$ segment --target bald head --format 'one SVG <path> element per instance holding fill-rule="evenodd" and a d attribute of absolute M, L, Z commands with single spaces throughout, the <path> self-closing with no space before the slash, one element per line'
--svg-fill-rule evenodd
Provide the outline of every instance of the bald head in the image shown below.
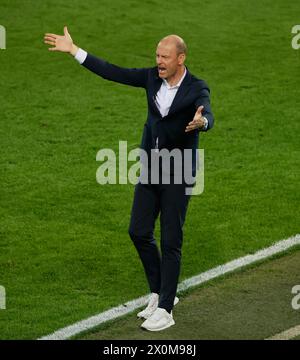
<path fill-rule="evenodd" d="M 159 44 L 172 46 L 176 47 L 177 54 L 182 54 L 180 53 L 186 54 L 187 52 L 187 47 L 183 39 L 177 35 L 169 35 L 160 40 Z"/>
<path fill-rule="evenodd" d="M 177 35 L 169 35 L 160 40 L 157 46 L 156 53 L 156 61 L 158 68 L 158 74 L 160 78 L 167 80 L 170 85 L 173 85 L 177 83 L 183 75 L 185 70 L 184 62 L 186 57 L 187 48 L 185 43 L 183 39 Z"/>

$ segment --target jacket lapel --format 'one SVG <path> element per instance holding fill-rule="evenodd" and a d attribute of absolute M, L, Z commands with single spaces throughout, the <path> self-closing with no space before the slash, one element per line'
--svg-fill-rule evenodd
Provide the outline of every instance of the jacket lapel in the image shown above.
<path fill-rule="evenodd" d="M 190 89 L 191 75 L 186 66 L 186 68 L 187 72 L 185 77 L 182 82 L 176 94 L 172 103 L 168 114 L 166 117 L 167 117 L 176 111 L 182 102 L 183 98 L 186 96 Z M 162 82 L 162 80 L 158 75 L 157 70 L 155 73 L 153 90 L 153 94 L 151 99 L 151 103 L 155 111 L 160 115 L 160 112 L 157 106 L 156 107 L 155 97 L 161 86 Z"/>
<path fill-rule="evenodd" d="M 151 102 L 154 109 L 159 115 L 161 115 L 159 110 L 156 104 L 155 98 L 157 93 L 158 92 L 160 88 L 162 83 L 162 79 L 158 76 L 157 70 L 155 71 L 154 80 L 153 91 L 151 99 Z"/>
<path fill-rule="evenodd" d="M 167 117 L 176 111 L 182 102 L 184 97 L 185 97 L 190 90 L 191 75 L 187 68 L 186 67 L 187 73 L 186 71 L 186 75 L 181 84 L 175 96 L 168 113 Z"/>

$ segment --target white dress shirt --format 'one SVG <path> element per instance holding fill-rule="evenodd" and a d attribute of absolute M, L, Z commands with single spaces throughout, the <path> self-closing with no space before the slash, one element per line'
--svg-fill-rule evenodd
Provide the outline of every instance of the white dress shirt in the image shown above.
<path fill-rule="evenodd" d="M 165 117 L 168 113 L 173 101 L 180 86 L 185 77 L 187 72 L 185 67 L 183 75 L 176 85 L 170 86 L 166 80 L 162 79 L 163 80 L 160 88 L 156 95 L 155 102 L 158 109 L 162 117 Z M 87 56 L 87 52 L 80 47 L 75 55 L 75 59 L 81 64 L 84 62 Z M 206 130 L 208 125 L 208 121 L 205 117 L 205 125 L 202 130 Z"/>
<path fill-rule="evenodd" d="M 160 112 L 162 117 L 164 117 L 169 114 L 168 113 L 176 94 L 186 74 L 186 67 L 183 75 L 180 79 L 176 85 L 170 86 L 166 79 L 162 79 L 163 81 L 159 90 L 156 95 L 155 102 Z"/>
<path fill-rule="evenodd" d="M 80 48 L 79 48 L 75 55 L 75 59 L 81 64 L 84 62 L 87 56 L 87 52 L 84 50 Z"/>

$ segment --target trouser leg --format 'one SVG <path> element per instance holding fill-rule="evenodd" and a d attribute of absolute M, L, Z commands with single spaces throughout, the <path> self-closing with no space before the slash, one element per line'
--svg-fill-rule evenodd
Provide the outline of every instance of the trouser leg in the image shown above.
<path fill-rule="evenodd" d="M 183 237 L 183 226 L 190 196 L 185 194 L 186 185 L 182 184 L 170 184 L 166 185 L 161 185 L 161 194 L 160 198 L 161 202 L 161 213 L 160 217 L 161 229 L 161 252 L 162 256 L 161 269 L 161 284 L 159 302 L 159 307 L 164 308 L 169 312 L 172 310 L 180 272 L 181 256 L 181 252 Z"/>
<path fill-rule="evenodd" d="M 157 188 L 150 184 L 144 184 L 138 183 L 135 188 L 134 197 L 131 214 L 131 217 L 129 229 L 129 234 L 137 250 L 143 265 L 149 286 L 151 292 L 159 293 L 161 284 L 161 260 L 158 248 L 154 236 L 154 231 L 155 221 L 159 212 L 159 198 Z"/>

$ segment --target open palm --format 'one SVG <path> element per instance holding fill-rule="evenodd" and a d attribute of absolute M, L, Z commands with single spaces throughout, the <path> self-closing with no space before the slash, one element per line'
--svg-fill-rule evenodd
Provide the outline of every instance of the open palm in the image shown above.
<path fill-rule="evenodd" d="M 44 43 L 51 45 L 55 46 L 47 50 L 53 51 L 70 52 L 72 48 L 73 42 L 73 41 L 68 31 L 67 26 L 64 26 L 64 34 L 63 36 L 50 33 L 46 33 L 44 37 Z"/>

